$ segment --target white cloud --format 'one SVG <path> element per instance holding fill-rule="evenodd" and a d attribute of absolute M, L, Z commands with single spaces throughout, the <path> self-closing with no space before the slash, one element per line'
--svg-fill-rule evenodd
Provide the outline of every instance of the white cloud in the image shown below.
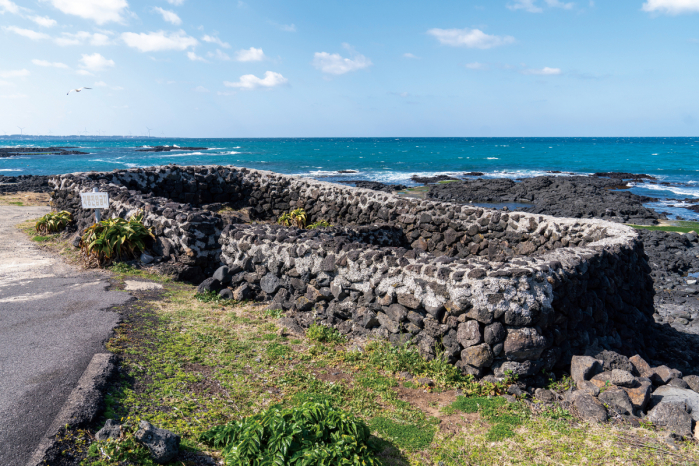
<path fill-rule="evenodd" d="M 487 49 L 495 47 L 514 43 L 515 39 L 511 36 L 499 36 L 486 34 L 478 29 L 446 29 L 433 28 L 426 32 L 438 39 L 441 44 L 452 46 L 464 46 L 470 48 Z"/>
<path fill-rule="evenodd" d="M 514 0 L 514 3 L 508 4 L 507 7 L 512 10 L 522 10 L 533 13 L 539 13 L 543 11 L 543 8 L 539 7 L 536 3 L 537 0 Z M 559 0 L 544 0 L 544 2 L 548 7 L 553 8 L 572 9 L 576 4 L 572 2 L 566 3 Z"/>
<path fill-rule="evenodd" d="M 555 68 L 545 67 L 541 69 L 529 69 L 522 71 L 522 74 L 533 75 L 541 75 L 545 76 L 560 75 L 562 72 L 560 68 Z"/>
<path fill-rule="evenodd" d="M 330 54 L 326 52 L 316 52 L 314 55 L 313 66 L 325 73 L 339 75 L 369 67 L 373 64 L 370 59 L 358 53 L 348 44 L 343 44 L 343 47 L 352 53 L 352 58 L 345 58 L 338 54 Z"/>
<path fill-rule="evenodd" d="M 50 0 L 53 6 L 66 14 L 78 16 L 85 19 L 90 19 L 101 25 L 110 22 L 123 22 L 122 15 L 128 7 L 127 0 Z"/>
<path fill-rule="evenodd" d="M 59 62 L 50 62 L 46 60 L 32 59 L 32 63 L 38 66 L 45 67 L 51 67 L 67 69 L 69 68 L 67 65 Z"/>
<path fill-rule="evenodd" d="M 90 71 L 97 72 L 102 70 L 106 68 L 114 67 L 116 63 L 112 60 L 107 59 L 98 53 L 87 55 L 89 54 L 82 54 L 82 58 L 80 60 L 81 64 L 80 67 Z"/>
<path fill-rule="evenodd" d="M 237 92 L 233 91 L 219 91 L 218 90 L 217 95 L 224 96 L 232 96 L 237 94 Z"/>
<path fill-rule="evenodd" d="M 534 4 L 535 0 L 514 0 L 514 4 L 508 4 L 507 7 L 512 10 L 517 10 L 522 9 L 522 10 L 534 13 L 543 12 L 542 8 L 539 7 Z"/>
<path fill-rule="evenodd" d="M 94 76 L 93 74 L 86 70 L 82 69 L 81 70 L 77 70 L 76 72 L 78 75 L 89 76 Z"/>
<path fill-rule="evenodd" d="M 474 63 L 468 63 L 464 66 L 468 69 L 475 70 L 488 70 L 489 66 L 486 64 L 481 63 L 477 62 L 472 62 Z"/>
<path fill-rule="evenodd" d="M 19 14 L 20 8 L 18 5 L 9 0 L 0 0 L 0 14 L 5 14 L 3 13 L 8 12 L 14 14 Z"/>
<path fill-rule="evenodd" d="M 404 53 L 403 56 L 404 58 L 415 59 L 419 59 L 422 57 L 419 57 L 411 53 Z"/>
<path fill-rule="evenodd" d="M 108 87 L 107 83 L 106 83 L 103 81 L 98 81 L 93 84 L 93 87 Z"/>
<path fill-rule="evenodd" d="M 49 28 L 54 26 L 58 23 L 56 21 L 46 16 L 42 17 L 43 16 L 35 16 L 28 18 L 37 24 L 43 27 L 49 27 Z"/>
<path fill-rule="evenodd" d="M 20 94 L 12 94 L 10 95 L 0 95 L 0 98 L 7 99 L 15 99 L 26 98 L 27 96 L 28 95 Z"/>
<path fill-rule="evenodd" d="M 202 93 L 206 93 L 210 92 L 208 89 L 202 86 L 198 86 L 193 90 L 196 92 Z"/>
<path fill-rule="evenodd" d="M 576 4 L 572 2 L 566 3 L 562 2 L 559 0 L 545 0 L 546 4 L 550 7 L 560 8 L 567 9 L 572 9 L 575 5 Z"/>
<path fill-rule="evenodd" d="M 214 58 L 222 61 L 226 61 L 230 60 L 230 56 L 224 52 L 217 48 L 215 53 L 209 52 L 207 53 L 207 57 L 212 58 Z"/>
<path fill-rule="evenodd" d="M 246 49 L 240 50 L 236 52 L 236 60 L 242 62 L 257 61 L 261 61 L 266 58 L 262 49 L 258 49 L 251 47 L 250 49 Z"/>
<path fill-rule="evenodd" d="M 6 27 L 2 27 L 7 31 L 9 31 L 24 37 L 26 37 L 32 40 L 50 39 L 50 36 L 44 33 L 37 32 L 32 30 L 20 28 L 15 26 L 10 26 Z"/>
<path fill-rule="evenodd" d="M 25 69 L 21 69 L 23 70 L 14 70 L 0 71 L 0 78 L 8 78 L 25 77 L 31 74 L 30 73 L 29 71 Z"/>
<path fill-rule="evenodd" d="M 15 84 L 11 82 L 5 81 L 0 80 L 0 86 L 14 86 Z"/>
<path fill-rule="evenodd" d="M 143 52 L 148 52 L 172 50 L 183 51 L 189 48 L 198 45 L 198 41 L 194 38 L 187 35 L 183 30 L 169 34 L 163 31 L 144 33 L 136 33 L 128 32 L 121 35 L 122 40 L 129 46 L 137 49 Z"/>
<path fill-rule="evenodd" d="M 173 5 L 178 6 L 182 5 L 184 2 L 184 0 L 167 0 L 168 3 Z"/>
<path fill-rule="evenodd" d="M 181 19 L 175 12 L 158 7 L 154 7 L 153 10 L 154 11 L 161 14 L 164 21 L 168 22 L 174 25 L 179 25 L 183 22 Z"/>
<path fill-rule="evenodd" d="M 265 88 L 270 88 L 285 84 L 289 81 L 280 74 L 272 71 L 267 71 L 264 78 L 259 78 L 251 74 L 241 76 L 239 82 L 233 82 L 225 81 L 223 86 L 244 89 L 254 89 L 262 87 Z"/>
<path fill-rule="evenodd" d="M 203 57 L 199 56 L 194 52 L 193 51 L 189 51 L 188 53 L 187 51 L 187 57 L 192 61 L 198 61 L 207 62 Z"/>
<path fill-rule="evenodd" d="M 219 38 L 214 36 L 206 35 L 201 39 L 205 42 L 210 43 L 214 43 L 224 48 L 228 48 L 232 47 L 228 43 L 224 42 Z"/>
<path fill-rule="evenodd" d="M 76 33 L 62 33 L 61 37 L 54 38 L 54 42 L 58 45 L 63 46 L 79 45 L 88 44 L 94 46 L 105 46 L 112 43 L 110 37 L 105 34 L 99 33 L 91 33 L 84 31 L 80 31 Z"/>
<path fill-rule="evenodd" d="M 694 13 L 699 12 L 699 0 L 647 0 L 642 7 L 642 11 L 652 12 L 656 12 L 674 15 L 686 13 Z"/>

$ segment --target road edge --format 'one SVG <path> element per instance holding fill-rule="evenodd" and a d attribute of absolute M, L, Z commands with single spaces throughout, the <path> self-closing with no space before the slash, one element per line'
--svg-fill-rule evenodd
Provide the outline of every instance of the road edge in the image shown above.
<path fill-rule="evenodd" d="M 93 422 L 104 408 L 104 391 L 108 383 L 116 371 L 116 355 L 109 353 L 96 353 L 93 357 L 66 401 L 39 443 L 26 466 L 42 466 L 50 464 L 56 454 L 61 452 L 55 451 L 59 432 L 62 427 L 83 427 Z"/>

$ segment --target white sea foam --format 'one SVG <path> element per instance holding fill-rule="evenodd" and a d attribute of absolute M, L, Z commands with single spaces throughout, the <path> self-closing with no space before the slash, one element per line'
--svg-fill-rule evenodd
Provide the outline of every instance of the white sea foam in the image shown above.
<path fill-rule="evenodd" d="M 699 188 L 694 188 L 683 186 L 670 186 L 654 184 L 642 183 L 632 184 L 633 187 L 643 188 L 652 190 L 661 191 L 668 191 L 678 195 L 695 197 L 699 198 Z"/>
<path fill-rule="evenodd" d="M 499 160 L 499 158 L 495 157 L 487 157 L 487 160 Z"/>
<path fill-rule="evenodd" d="M 14 172 L 23 171 L 25 170 L 19 169 L 0 169 L 0 172 Z"/>

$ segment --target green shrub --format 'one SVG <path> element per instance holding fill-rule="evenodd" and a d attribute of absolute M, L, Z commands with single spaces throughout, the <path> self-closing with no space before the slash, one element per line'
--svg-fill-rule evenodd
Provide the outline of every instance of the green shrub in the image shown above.
<path fill-rule="evenodd" d="M 308 329 L 306 333 L 306 337 L 311 340 L 317 341 L 321 343 L 332 343 L 339 344 L 344 342 L 345 338 L 334 328 L 317 324 L 312 324 Z"/>
<path fill-rule="evenodd" d="M 295 226 L 300 229 L 303 229 L 306 225 L 307 215 L 304 209 L 299 208 L 287 213 L 281 215 L 278 220 L 278 223 L 285 226 Z"/>
<path fill-rule="evenodd" d="M 307 229 L 326 228 L 334 226 L 328 222 L 324 220 L 320 221 L 316 222 L 308 226 Z"/>
<path fill-rule="evenodd" d="M 277 319 L 283 317 L 284 313 L 283 309 L 269 309 L 265 310 L 263 315 L 266 317 Z"/>
<path fill-rule="evenodd" d="M 146 241 L 153 236 L 150 230 L 142 224 L 143 213 L 131 217 L 128 221 L 119 217 L 105 220 L 93 225 L 87 229 L 81 239 L 81 250 L 86 261 L 96 260 L 97 264 L 101 266 L 110 264 L 114 260 L 131 257 L 135 258 L 146 249 Z"/>
<path fill-rule="evenodd" d="M 225 425 L 216 427 L 202 434 L 201 441 L 221 449 L 225 464 L 232 466 L 246 465 L 255 466 L 292 465 L 296 466 L 325 465 L 358 465 L 376 466 L 380 464 L 374 455 L 374 450 L 369 444 L 370 431 L 364 422 L 345 412 L 332 407 L 328 401 L 323 402 L 307 402 L 298 407 L 286 408 L 274 406 L 265 411 Z"/>
<path fill-rule="evenodd" d="M 72 214 L 67 211 L 62 211 L 56 213 L 52 212 L 45 215 L 38 220 L 35 225 L 36 232 L 44 235 L 61 231 L 72 221 Z"/>

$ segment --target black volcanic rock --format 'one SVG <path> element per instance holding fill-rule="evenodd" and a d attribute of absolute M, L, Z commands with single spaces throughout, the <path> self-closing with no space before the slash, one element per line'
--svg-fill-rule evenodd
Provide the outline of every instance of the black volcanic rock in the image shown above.
<path fill-rule="evenodd" d="M 378 182 L 371 181 L 357 180 L 352 180 L 350 181 L 343 181 L 340 183 L 347 184 L 351 184 L 359 188 L 369 189 L 379 191 L 390 193 L 407 189 L 409 187 L 401 184 L 392 185 L 394 184 L 386 184 Z"/>
<path fill-rule="evenodd" d="M 651 180 L 656 180 L 656 178 L 652 176 L 645 174 L 637 174 L 622 172 L 602 172 L 591 175 L 597 177 L 603 177 L 622 180 L 642 180 L 646 179 Z"/>
<path fill-rule="evenodd" d="M 619 188 L 629 188 L 618 179 L 597 177 L 577 176 L 565 177 L 541 176 L 524 179 L 519 182 L 504 178 L 468 180 L 431 186 L 426 197 L 444 201 L 462 203 L 492 203 L 515 202 L 534 204 L 522 210 L 527 212 L 562 217 L 585 218 L 600 218 L 612 221 L 645 225 L 655 224 L 657 220 L 665 217 L 652 210 L 644 207 L 642 203 L 653 202 L 653 198 L 633 194 L 627 191 L 618 191 Z"/>
<path fill-rule="evenodd" d="M 441 175 L 430 177 L 420 177 L 416 175 L 411 176 L 411 180 L 417 183 L 423 184 L 427 184 L 436 183 L 440 181 L 458 181 L 458 179 L 450 176 L 445 175 Z"/>
<path fill-rule="evenodd" d="M 137 152 L 161 152 L 180 151 L 203 150 L 207 150 L 210 148 L 202 147 L 183 147 L 161 146 L 155 146 L 155 147 L 136 149 Z"/>
<path fill-rule="evenodd" d="M 30 192 L 45 193 L 53 191 L 48 184 L 48 176 L 35 176 L 31 175 L 9 176 L 4 176 L 0 175 L 0 193 Z"/>
<path fill-rule="evenodd" d="M 13 157 L 28 154 L 39 154 L 62 155 L 87 155 L 90 153 L 73 150 L 67 150 L 70 149 L 74 149 L 74 147 L 48 147 L 44 148 L 38 147 L 24 147 L 18 148 L 14 147 L 10 148 L 6 147 L 7 148 L 0 148 L 0 158 Z"/>

